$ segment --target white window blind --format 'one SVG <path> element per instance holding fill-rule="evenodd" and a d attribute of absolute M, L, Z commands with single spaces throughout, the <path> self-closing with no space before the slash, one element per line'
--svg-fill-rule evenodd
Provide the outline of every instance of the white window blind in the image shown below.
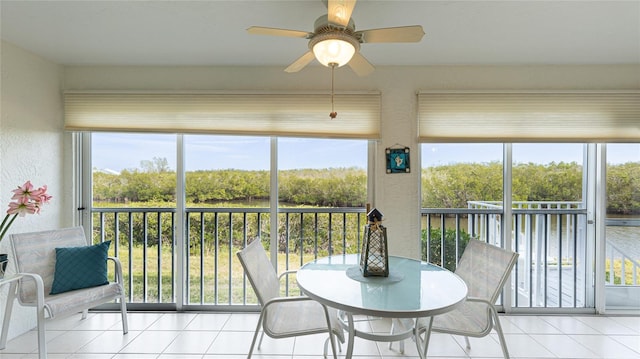
<path fill-rule="evenodd" d="M 420 92 L 418 96 L 419 134 L 419 141 L 425 142 L 640 142 L 640 92 L 477 92 Z"/>
<path fill-rule="evenodd" d="M 378 139 L 380 135 L 380 93 L 339 93 L 334 95 L 334 104 L 338 117 L 330 120 L 329 114 L 332 110 L 330 94 L 290 93 L 134 93 L 94 92 L 64 92 L 65 129 L 72 131 L 107 131 L 229 134 L 368 139 Z"/>

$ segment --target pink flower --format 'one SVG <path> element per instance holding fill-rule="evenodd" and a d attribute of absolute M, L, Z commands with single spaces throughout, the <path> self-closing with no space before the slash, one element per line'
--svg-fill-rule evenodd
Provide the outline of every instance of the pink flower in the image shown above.
<path fill-rule="evenodd" d="M 45 204 L 49 203 L 49 202 L 52 197 L 53 196 L 46 194 L 47 186 L 45 185 L 42 186 L 32 193 L 32 199 L 33 199 L 41 204 Z"/>
<path fill-rule="evenodd" d="M 44 186 L 25 194 L 29 191 L 24 191 L 25 195 L 23 196 L 28 196 L 30 202 L 34 203 L 35 207 L 35 213 L 39 213 L 42 205 L 48 203 L 52 197 L 46 193 L 47 187 L 45 184 Z"/>
<path fill-rule="evenodd" d="M 47 193 L 47 186 L 45 185 L 35 190 L 31 182 L 27 181 L 23 185 L 12 191 L 14 193 L 9 204 L 5 217 L 0 224 L 0 242 L 16 218 L 18 216 L 23 217 L 29 214 L 39 214 L 43 204 L 47 204 L 51 200 L 52 196 Z"/>
<path fill-rule="evenodd" d="M 9 202 L 9 208 L 7 211 L 7 215 L 17 214 L 23 218 L 26 214 L 33 214 L 39 212 L 39 208 L 35 202 L 31 202 L 23 198 L 16 202 Z"/>
<path fill-rule="evenodd" d="M 16 200 L 25 199 L 29 200 L 32 199 L 32 192 L 33 186 L 30 181 L 28 181 L 22 186 L 18 186 L 18 188 L 12 191 L 15 194 L 12 196 L 12 200 Z"/>

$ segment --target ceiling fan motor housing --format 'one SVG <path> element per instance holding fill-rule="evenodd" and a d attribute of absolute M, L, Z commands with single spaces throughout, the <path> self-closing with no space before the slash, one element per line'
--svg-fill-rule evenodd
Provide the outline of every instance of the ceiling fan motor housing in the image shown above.
<path fill-rule="evenodd" d="M 328 31 L 332 31 L 335 30 L 348 32 L 352 34 L 355 32 L 355 23 L 351 17 L 346 27 L 332 22 L 329 22 L 327 13 L 317 18 L 314 24 L 314 29 L 316 34 Z"/>
<path fill-rule="evenodd" d="M 357 52 L 360 48 L 360 42 L 352 35 L 346 34 L 342 32 L 337 31 L 335 32 L 329 32 L 318 34 L 311 38 L 309 42 L 309 49 L 313 49 L 314 45 L 322 41 L 332 39 L 342 40 L 350 43 L 354 47 Z"/>
<path fill-rule="evenodd" d="M 355 34 L 355 24 L 351 18 L 349 24 L 345 27 L 329 22 L 327 15 L 323 15 L 316 20 L 314 26 L 315 30 L 312 37 L 311 37 L 308 45 L 309 49 L 313 50 L 315 45 L 326 40 L 340 40 L 351 44 L 357 53 L 360 49 L 360 39 Z M 346 63 L 340 63 L 338 66 L 344 65 Z"/>
<path fill-rule="evenodd" d="M 342 35 L 339 39 L 347 41 L 353 44 L 356 49 L 359 49 L 359 44 L 362 43 L 361 36 L 356 35 L 355 28 L 355 22 L 351 19 L 346 27 L 328 21 L 328 15 L 322 15 L 315 20 L 313 36 L 309 39 L 313 40 L 321 35 L 330 34 L 336 36 L 333 38 L 338 38 L 338 36 Z M 324 37 L 323 40 L 327 39 L 332 37 Z M 322 40 L 317 40 L 314 44 L 318 42 Z M 312 46 L 310 43 L 310 49 Z"/>

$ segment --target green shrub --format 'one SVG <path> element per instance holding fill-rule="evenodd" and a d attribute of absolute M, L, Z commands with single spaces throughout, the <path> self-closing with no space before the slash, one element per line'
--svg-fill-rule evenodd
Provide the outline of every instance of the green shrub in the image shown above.
<path fill-rule="evenodd" d="M 455 229 L 446 229 L 444 241 L 442 241 L 442 232 L 440 228 L 432 228 L 430 232 L 430 239 L 427 235 L 427 230 L 422 230 L 421 236 L 422 250 L 422 260 L 441 266 L 451 271 L 455 270 L 457 261 L 462 254 L 471 236 L 461 229 L 457 237 Z M 444 265 L 442 262 L 442 246 L 444 242 Z M 429 253 L 427 250 L 429 247 Z"/>

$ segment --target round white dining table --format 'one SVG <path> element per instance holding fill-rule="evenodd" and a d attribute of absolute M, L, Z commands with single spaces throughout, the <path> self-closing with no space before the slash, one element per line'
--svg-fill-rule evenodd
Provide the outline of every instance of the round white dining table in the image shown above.
<path fill-rule="evenodd" d="M 297 282 L 304 294 L 327 306 L 335 308 L 347 316 L 348 341 L 346 358 L 352 358 L 354 337 L 357 336 L 372 340 L 390 341 L 409 336 L 414 332 L 413 328 L 399 336 L 378 336 L 371 334 L 358 335 L 354 327 L 353 315 L 360 315 L 399 319 L 413 319 L 437 315 L 451 310 L 464 302 L 468 291 L 467 286 L 461 278 L 452 272 L 438 266 L 414 259 L 394 256 L 389 256 L 389 276 L 363 276 L 359 266 L 360 254 L 326 256 L 304 265 L 297 271 Z"/>

